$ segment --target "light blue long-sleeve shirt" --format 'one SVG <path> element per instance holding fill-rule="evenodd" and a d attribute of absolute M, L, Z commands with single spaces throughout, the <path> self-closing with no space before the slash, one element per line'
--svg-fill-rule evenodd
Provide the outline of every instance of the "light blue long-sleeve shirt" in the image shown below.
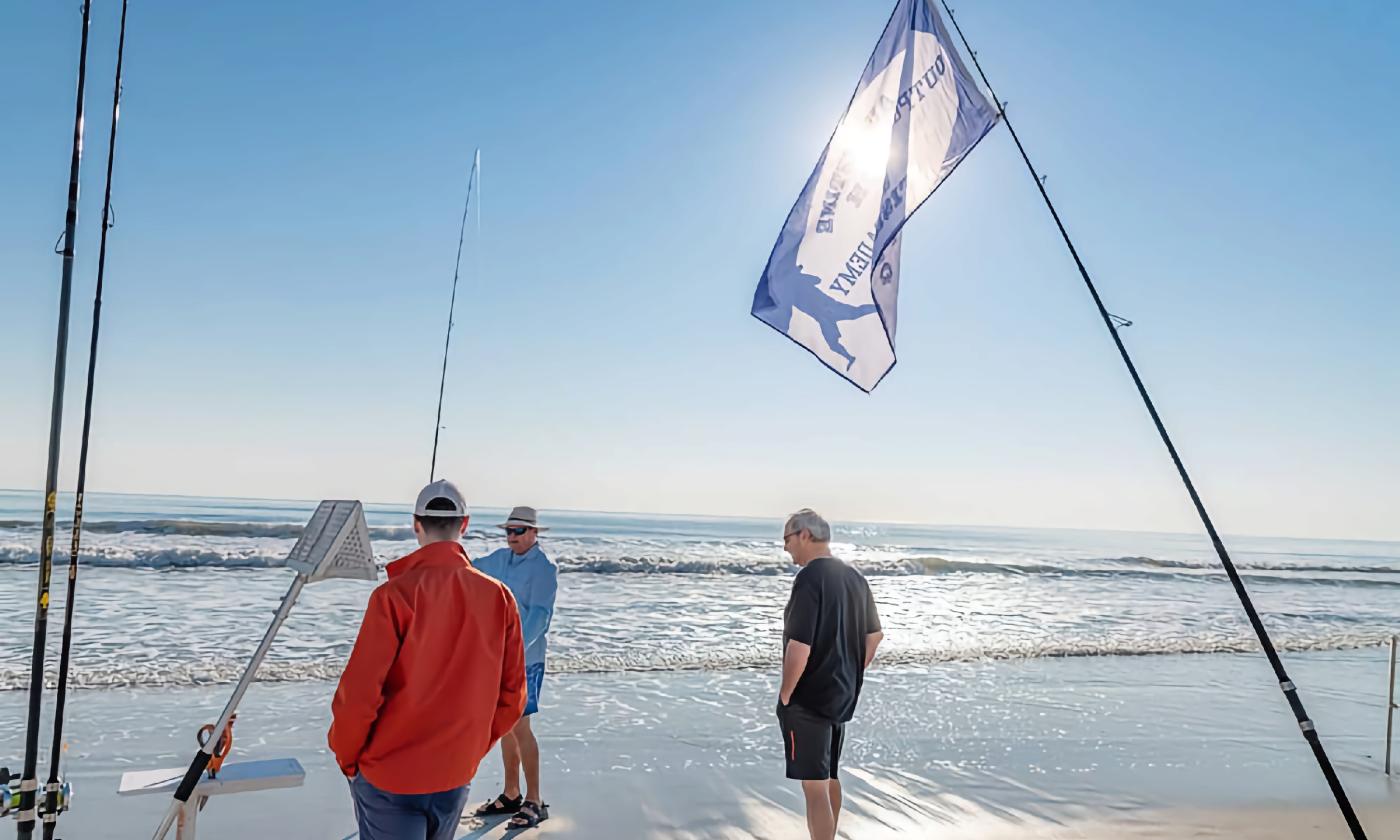
<path fill-rule="evenodd" d="M 557 590 L 557 567 L 536 544 L 523 555 L 517 555 L 509 548 L 502 548 L 475 560 L 473 564 L 478 570 L 504 583 L 517 601 L 521 619 L 526 666 L 545 663 L 547 649 L 547 634 L 553 615 Z"/>

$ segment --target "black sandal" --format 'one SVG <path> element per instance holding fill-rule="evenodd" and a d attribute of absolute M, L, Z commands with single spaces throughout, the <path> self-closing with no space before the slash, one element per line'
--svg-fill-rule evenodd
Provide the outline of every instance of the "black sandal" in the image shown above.
<path fill-rule="evenodd" d="M 542 803 L 538 804 L 528 800 L 523 802 L 518 811 L 507 825 L 507 829 L 523 829 L 535 827 L 549 818 L 548 806 Z"/>
<path fill-rule="evenodd" d="M 504 792 L 495 799 L 482 805 L 475 812 L 475 816 L 493 816 L 519 813 L 524 803 L 523 796 L 507 797 Z"/>

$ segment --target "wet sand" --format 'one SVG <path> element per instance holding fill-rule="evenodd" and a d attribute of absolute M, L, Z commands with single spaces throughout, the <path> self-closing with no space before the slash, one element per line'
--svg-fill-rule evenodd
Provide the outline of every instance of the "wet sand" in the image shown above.
<path fill-rule="evenodd" d="M 1260 657 L 1204 655 L 961 663 L 917 670 L 875 669 L 851 733 L 842 776 L 848 803 L 841 830 L 848 838 L 927 837 L 996 840 L 1003 838 L 1319 838 L 1348 836 L 1328 792 Z M 545 793 L 555 815 L 536 834 L 557 837 L 804 838 L 799 787 L 783 778 L 779 740 L 771 714 L 774 679 L 755 672 L 659 672 L 551 676 L 536 727 L 545 756 Z M 69 839 L 148 836 L 168 802 L 158 797 L 117 798 L 114 791 L 123 770 L 182 766 L 194 751 L 194 728 L 217 714 L 228 687 L 83 691 L 71 700 L 69 775 L 78 788 L 74 811 L 61 819 L 59 836 Z M 258 683 L 240 710 L 234 760 L 295 756 L 308 772 L 304 787 L 212 800 L 200 819 L 201 838 L 346 838 L 354 829 L 347 790 L 323 744 L 332 683 Z M 1372 650 L 1291 656 L 1290 665 L 1372 838 L 1400 836 L 1400 795 L 1381 770 L 1384 725 L 1384 651 Z M 24 695 L 7 691 L 0 698 L 6 734 L 0 746 L 8 758 L 20 748 Z M 500 792 L 500 766 L 494 754 L 483 763 L 471 797 L 476 804 Z M 504 825 L 468 821 L 460 837 L 504 837 Z"/>

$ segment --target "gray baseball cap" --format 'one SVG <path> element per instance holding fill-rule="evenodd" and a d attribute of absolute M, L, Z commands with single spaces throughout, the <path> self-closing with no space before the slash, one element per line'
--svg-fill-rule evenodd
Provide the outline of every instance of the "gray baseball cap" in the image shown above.
<path fill-rule="evenodd" d="M 467 516 L 469 511 L 463 495 L 453 482 L 446 480 L 437 480 L 424 487 L 417 496 L 414 512 L 419 517 L 441 517 L 450 518 Z M 442 499 L 451 503 L 453 509 L 428 509 L 427 504 L 436 499 Z"/>

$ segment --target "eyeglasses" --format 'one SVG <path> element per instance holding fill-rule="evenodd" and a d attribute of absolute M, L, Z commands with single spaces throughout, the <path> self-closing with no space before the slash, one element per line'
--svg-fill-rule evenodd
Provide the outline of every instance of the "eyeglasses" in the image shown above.
<path fill-rule="evenodd" d="M 788 532 L 784 534 L 783 539 L 783 544 L 785 545 L 789 539 L 798 535 L 800 531 L 795 532 Z"/>
<path fill-rule="evenodd" d="M 505 530 L 507 534 L 514 536 L 522 536 L 532 529 L 525 527 L 507 527 Z"/>

